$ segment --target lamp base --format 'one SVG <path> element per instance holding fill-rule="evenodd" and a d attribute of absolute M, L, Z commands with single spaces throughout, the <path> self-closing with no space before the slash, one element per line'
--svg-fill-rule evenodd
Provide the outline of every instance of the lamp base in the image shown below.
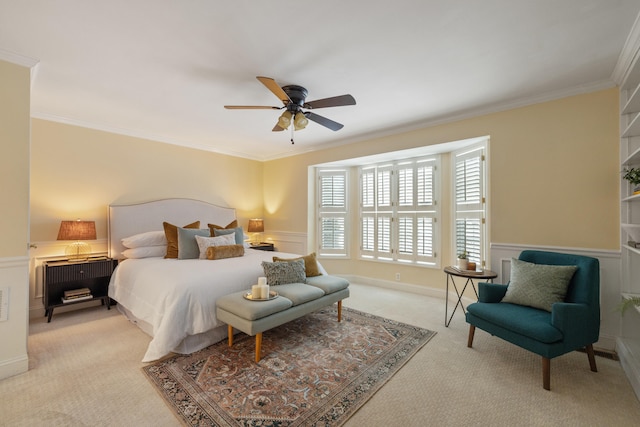
<path fill-rule="evenodd" d="M 69 262 L 75 262 L 86 261 L 91 253 L 91 249 L 90 245 L 84 242 L 79 241 L 69 245 L 65 249 L 65 255 L 67 255 Z"/>

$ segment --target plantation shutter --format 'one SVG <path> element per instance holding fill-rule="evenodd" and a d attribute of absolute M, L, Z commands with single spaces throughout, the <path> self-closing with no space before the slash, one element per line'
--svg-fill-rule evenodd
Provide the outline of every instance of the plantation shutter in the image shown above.
<path fill-rule="evenodd" d="M 484 265 L 485 257 L 485 206 L 484 183 L 484 146 L 467 151 L 455 153 L 455 238 L 456 254 L 466 252 L 469 260 L 475 262 L 480 265 Z"/>
<path fill-rule="evenodd" d="M 346 229 L 347 221 L 347 177 L 346 170 L 321 170 L 318 174 L 319 218 L 319 246 L 318 251 L 319 255 L 347 256 L 347 251 Z"/>

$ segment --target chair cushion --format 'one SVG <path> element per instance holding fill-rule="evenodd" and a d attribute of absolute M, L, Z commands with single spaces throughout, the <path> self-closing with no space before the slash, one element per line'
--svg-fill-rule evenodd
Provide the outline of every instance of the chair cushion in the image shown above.
<path fill-rule="evenodd" d="M 536 264 L 512 258 L 511 263 L 511 279 L 502 302 L 523 305 L 541 309 L 551 312 L 553 303 L 563 302 L 571 279 L 578 267 L 574 265 L 569 266 Z"/>
<path fill-rule="evenodd" d="M 306 283 L 313 286 L 317 287 L 323 290 L 325 294 L 330 294 L 340 290 L 345 289 L 349 286 L 349 282 L 345 279 L 339 277 L 328 275 L 319 275 L 321 276 L 309 277 L 306 278 Z"/>
<path fill-rule="evenodd" d="M 486 321 L 518 334 L 526 336 L 534 340 L 546 343 L 554 343 L 562 340 L 563 336 L 562 332 L 551 324 L 551 313 L 539 309 L 507 303 L 472 303 L 467 308 L 469 313 Z"/>
<path fill-rule="evenodd" d="M 287 284 L 280 285 L 272 289 L 277 291 L 279 295 L 284 297 L 292 302 L 293 306 L 299 305 L 309 301 L 323 297 L 325 293 L 320 288 L 300 283 L 293 283 Z"/>

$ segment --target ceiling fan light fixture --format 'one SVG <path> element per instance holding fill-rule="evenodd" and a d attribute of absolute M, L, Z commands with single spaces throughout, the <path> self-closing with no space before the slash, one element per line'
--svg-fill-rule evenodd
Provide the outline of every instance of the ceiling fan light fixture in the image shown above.
<path fill-rule="evenodd" d="M 294 119 L 294 127 L 296 131 L 304 129 L 308 124 L 308 120 L 305 115 L 301 112 L 297 112 Z"/>
<path fill-rule="evenodd" d="M 278 127 L 279 125 L 282 129 L 286 129 L 290 126 L 293 116 L 293 114 L 289 111 L 284 111 L 278 120 Z"/>

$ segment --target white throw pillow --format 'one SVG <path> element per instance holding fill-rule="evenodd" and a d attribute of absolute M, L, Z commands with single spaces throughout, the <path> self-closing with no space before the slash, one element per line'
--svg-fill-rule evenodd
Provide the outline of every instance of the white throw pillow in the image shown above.
<path fill-rule="evenodd" d="M 155 231 L 145 232 L 121 239 L 122 245 L 128 248 L 151 247 L 158 246 L 167 245 L 167 241 L 163 230 Z"/>
<path fill-rule="evenodd" d="M 154 257 L 163 257 L 166 253 L 167 245 L 161 246 L 152 246 L 133 248 L 127 249 L 122 253 L 126 258 L 133 259 L 145 258 Z"/>
<path fill-rule="evenodd" d="M 233 233 L 225 235 L 214 237 L 195 236 L 198 247 L 200 252 L 199 259 L 207 259 L 207 248 L 211 246 L 218 246 L 235 245 L 235 234 Z"/>

